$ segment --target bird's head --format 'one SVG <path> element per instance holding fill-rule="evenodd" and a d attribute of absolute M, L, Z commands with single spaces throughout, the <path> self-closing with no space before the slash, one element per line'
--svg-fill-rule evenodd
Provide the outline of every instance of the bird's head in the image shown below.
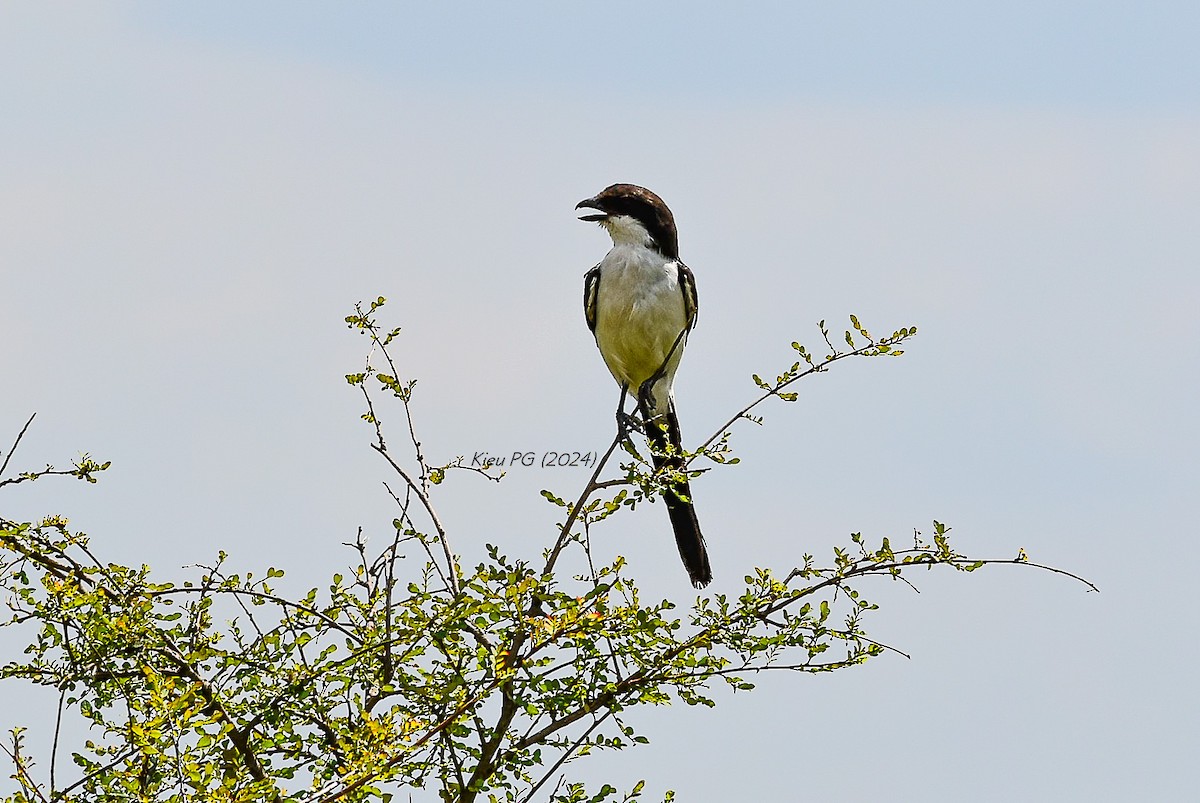
<path fill-rule="evenodd" d="M 668 258 L 678 259 L 678 242 L 676 226 L 671 211 L 659 196 L 646 188 L 631 184 L 613 184 L 595 196 L 579 202 L 575 208 L 596 209 L 599 213 L 582 215 L 581 220 L 597 222 L 607 230 L 615 244 L 647 245 L 654 248 Z"/>

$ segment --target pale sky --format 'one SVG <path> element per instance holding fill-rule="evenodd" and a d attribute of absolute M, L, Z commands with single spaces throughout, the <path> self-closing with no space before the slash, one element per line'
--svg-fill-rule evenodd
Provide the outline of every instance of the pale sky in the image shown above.
<path fill-rule="evenodd" d="M 733 594 L 756 565 L 788 570 L 807 551 L 824 558 L 852 532 L 897 540 L 937 519 L 951 524 L 958 548 L 981 557 L 1029 556 L 1089 577 L 1102 594 L 1054 576 L 1010 567 L 917 577 L 921 595 L 880 581 L 869 635 L 907 651 L 829 676 L 762 676 L 754 694 L 719 694 L 715 711 L 675 707 L 643 715 L 651 746 L 577 765 L 582 780 L 677 790 L 680 800 L 1171 800 L 1194 796 L 1197 598 L 1188 548 L 1196 534 L 1200 265 L 1200 9 L 1177 3 L 896 3 L 731 5 L 546 2 L 497 5 L 221 3 L 5 4 L 0 27 L 0 450 L 33 411 L 39 415 L 15 463 L 65 465 L 82 450 L 114 463 L 99 485 L 45 482 L 6 491 L 2 514 L 13 519 L 62 512 L 111 560 L 152 564 L 164 580 L 225 548 L 239 568 L 284 567 L 292 589 L 321 585 L 352 557 L 342 546 L 359 525 L 383 539 L 393 515 L 356 395 L 343 382 L 365 351 L 341 321 L 356 300 L 387 295 L 386 323 L 405 327 L 396 355 L 419 383 L 414 412 L 431 460 L 487 452 L 602 449 L 611 437 L 616 392 L 581 317 L 581 277 L 609 245 L 602 231 L 575 219 L 574 203 L 619 180 L 648 185 L 672 205 L 702 307 L 676 386 L 685 440 L 697 444 L 751 396 L 750 373 L 773 375 L 791 362 L 793 339 L 818 346 L 817 320 L 841 327 L 852 312 L 878 333 L 914 324 L 921 330 L 902 359 L 848 364 L 799 387 L 800 400 L 734 432 L 741 465 L 709 472 L 693 486 L 716 577 L 711 592 Z M 537 491 L 574 495 L 587 476 L 575 470 L 516 469 L 499 486 L 456 476 L 436 500 L 468 566 L 492 543 L 532 557 L 552 539 L 556 514 Z M 626 555 L 648 598 L 693 599 L 659 504 L 599 530 L 598 549 Z M 54 697 L 0 684 L 0 730 L 49 716 Z"/>

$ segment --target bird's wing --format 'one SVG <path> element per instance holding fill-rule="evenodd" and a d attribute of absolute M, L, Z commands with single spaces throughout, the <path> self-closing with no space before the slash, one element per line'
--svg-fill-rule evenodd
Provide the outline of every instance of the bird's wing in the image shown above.
<path fill-rule="evenodd" d="M 688 330 L 694 327 L 698 314 L 698 298 L 694 276 L 691 270 L 681 262 L 677 262 L 679 283 L 683 293 Z"/>
<path fill-rule="evenodd" d="M 590 331 L 595 333 L 597 318 L 597 297 L 600 278 L 600 268 L 598 264 L 587 272 L 584 279 L 584 308 L 585 318 Z"/>

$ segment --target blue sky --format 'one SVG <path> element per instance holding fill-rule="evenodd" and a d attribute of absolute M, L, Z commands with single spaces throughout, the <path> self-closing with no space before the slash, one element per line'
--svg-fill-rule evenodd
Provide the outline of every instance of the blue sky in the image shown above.
<path fill-rule="evenodd" d="M 607 248 L 603 233 L 574 219 L 573 204 L 618 179 L 650 185 L 673 206 L 702 309 L 677 385 L 685 438 L 697 443 L 753 393 L 749 376 L 790 365 L 793 339 L 817 345 L 815 322 L 857 315 L 874 331 L 916 324 L 921 332 L 903 359 L 847 366 L 802 387 L 800 401 L 736 432 L 740 466 L 708 473 L 694 488 L 722 594 L 756 566 L 790 567 L 804 551 L 825 556 L 852 531 L 897 539 L 935 518 L 952 524 L 961 549 L 1004 558 L 1019 549 L 1093 579 L 1103 594 L 1018 569 L 922 580 L 920 595 L 882 585 L 872 634 L 911 653 L 827 677 L 766 677 L 755 695 L 723 696 L 716 711 L 667 710 L 649 716 L 651 747 L 600 762 L 583 777 L 678 789 L 681 800 L 792 799 L 801 783 L 812 798 L 931 800 L 1185 799 L 1196 710 L 1193 583 L 1185 556 L 1195 529 L 1200 279 L 1200 60 L 1193 41 L 1200 11 L 1175 4 L 767 4 L 744 10 L 691 4 L 336 5 L 158 4 L 5 6 L 0 18 L 0 333 L 4 379 L 0 424 L 14 434 L 32 411 L 39 416 L 20 453 L 25 465 L 65 461 L 83 449 L 115 464 L 100 486 L 24 485 L 3 500 L 8 518 L 63 512 L 115 560 L 150 563 L 168 576 L 224 547 L 244 567 L 280 566 L 304 589 L 350 559 L 341 546 L 359 525 L 382 534 L 392 515 L 345 373 L 356 369 L 363 347 L 340 323 L 355 300 L 386 294 L 390 322 L 405 327 L 398 356 L 420 383 L 415 410 L 429 456 L 603 447 L 610 436 L 614 390 L 581 318 L 581 276 Z M 459 478 L 438 501 L 469 564 L 491 543 L 535 554 L 554 528 L 540 488 L 567 494 L 583 476 L 516 470 L 499 486 Z M 651 597 L 689 597 L 659 505 L 612 524 L 605 546 L 628 557 Z M 0 728 L 45 716 L 36 695 L 0 687 Z"/>
<path fill-rule="evenodd" d="M 289 3 L 170 5 L 133 16 L 148 29 L 247 50 L 269 57 L 319 61 L 378 75 L 401 76 L 445 88 L 543 88 L 571 93 L 596 92 L 610 98 L 633 97 L 699 104 L 717 99 L 776 102 L 782 98 L 849 101 L 979 104 L 1012 103 L 1091 108 L 1187 108 L 1197 102 L 1192 34 L 1198 11 L 1176 3 L 1106 3 L 997 3 L 984 6 L 955 3 L 762 3 L 739 7 L 710 3 L 610 3 L 591 5 L 548 2 L 513 4 L 465 3 L 449 9 L 434 5 L 360 4 L 352 15 L 335 5 Z"/>

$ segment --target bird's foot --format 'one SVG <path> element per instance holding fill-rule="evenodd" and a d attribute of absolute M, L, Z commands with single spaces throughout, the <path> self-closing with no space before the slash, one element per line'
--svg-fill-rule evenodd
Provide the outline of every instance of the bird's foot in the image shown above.
<path fill-rule="evenodd" d="M 644 426 L 641 420 L 623 410 L 618 410 L 616 416 L 619 439 L 625 441 L 631 441 L 631 431 L 644 434 Z"/>

